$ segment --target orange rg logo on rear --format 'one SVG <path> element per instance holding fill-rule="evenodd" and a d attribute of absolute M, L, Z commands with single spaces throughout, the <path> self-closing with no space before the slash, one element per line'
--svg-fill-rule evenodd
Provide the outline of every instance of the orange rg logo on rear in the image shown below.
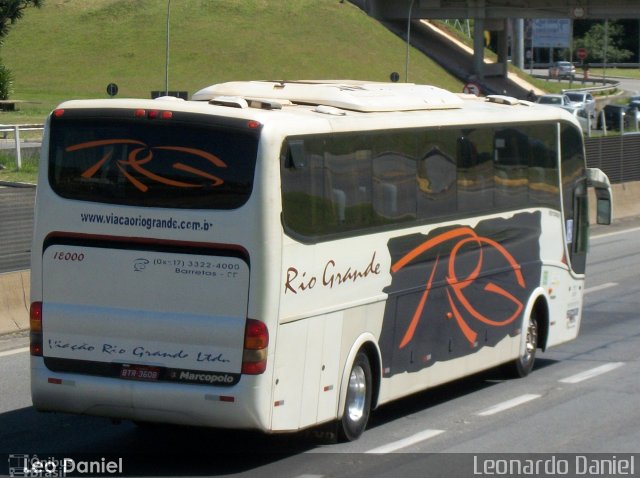
<path fill-rule="evenodd" d="M 65 152 L 71 152 L 98 147 L 113 145 L 137 145 L 141 147 L 134 148 L 129 152 L 127 160 L 115 160 L 116 166 L 126 179 L 142 192 L 147 192 L 149 187 L 127 170 L 131 170 L 153 181 L 166 185 L 181 188 L 197 188 L 204 186 L 200 183 L 192 183 L 174 180 L 161 176 L 147 169 L 148 165 L 154 158 L 154 151 L 162 150 L 179 152 L 201 158 L 216 167 L 223 168 L 227 167 L 226 163 L 216 156 L 200 149 L 175 146 L 164 146 L 150 147 L 141 141 L 126 139 L 111 139 L 85 142 L 67 147 Z M 202 170 L 178 161 L 172 164 L 172 168 L 210 180 L 213 187 L 219 186 L 225 182 L 219 177 Z M 88 179 L 94 176 L 104 165 L 109 163 L 113 155 L 113 151 L 108 151 L 93 165 L 84 171 L 81 176 Z M 142 155 L 146 151 L 146 155 Z"/>

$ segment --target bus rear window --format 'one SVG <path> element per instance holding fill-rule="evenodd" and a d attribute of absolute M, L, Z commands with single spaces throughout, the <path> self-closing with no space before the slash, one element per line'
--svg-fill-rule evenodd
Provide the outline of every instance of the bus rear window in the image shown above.
<path fill-rule="evenodd" d="M 252 192 L 260 128 L 244 121 L 173 112 L 170 119 L 151 119 L 147 116 L 137 117 L 133 110 L 119 110 L 84 112 L 80 110 L 67 110 L 60 117 L 52 116 L 49 156 L 49 179 L 52 189 L 60 196 L 71 199 L 123 205 L 192 209 L 232 209 L 243 206 Z"/>

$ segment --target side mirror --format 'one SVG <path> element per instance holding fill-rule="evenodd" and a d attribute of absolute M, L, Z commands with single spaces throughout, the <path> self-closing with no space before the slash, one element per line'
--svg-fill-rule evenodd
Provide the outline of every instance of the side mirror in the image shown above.
<path fill-rule="evenodd" d="M 610 198 L 597 198 L 596 209 L 596 220 L 597 224 L 606 225 L 610 225 L 612 220 L 612 213 L 611 202 Z"/>
<path fill-rule="evenodd" d="M 612 202 L 612 193 L 610 183 L 608 178 L 604 172 L 597 168 L 587 168 L 588 185 L 595 188 L 596 198 L 596 220 L 597 224 L 606 225 L 610 225 L 613 219 Z"/>

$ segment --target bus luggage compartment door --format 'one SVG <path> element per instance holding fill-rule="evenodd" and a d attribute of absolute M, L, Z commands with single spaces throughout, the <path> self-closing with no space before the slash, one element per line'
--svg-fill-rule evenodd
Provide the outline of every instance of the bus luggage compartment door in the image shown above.
<path fill-rule="evenodd" d="M 183 249 L 131 248 L 121 245 L 112 248 L 80 244 L 57 244 L 48 245 L 43 255 L 43 352 L 45 363 L 50 369 L 110 376 L 126 379 L 158 380 L 225 385 L 234 385 L 240 378 L 249 289 L 249 266 L 243 258 L 218 254 L 188 253 Z"/>

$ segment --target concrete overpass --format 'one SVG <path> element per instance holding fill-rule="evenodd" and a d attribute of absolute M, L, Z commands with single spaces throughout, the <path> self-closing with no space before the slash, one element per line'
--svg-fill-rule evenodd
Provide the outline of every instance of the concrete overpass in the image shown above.
<path fill-rule="evenodd" d="M 365 0 L 365 8 L 372 16 L 384 20 L 392 20 L 407 19 L 410 8 L 412 18 L 437 19 L 472 18 L 477 19 L 532 18 L 577 18 L 606 19 L 639 18 L 638 0 L 480 0 Z"/>
<path fill-rule="evenodd" d="M 457 0 L 360 0 L 356 2 L 370 15 L 384 22 L 392 22 L 405 21 L 409 32 L 411 23 L 407 20 L 430 19 L 453 19 L 470 18 L 474 19 L 474 39 L 473 74 L 479 78 L 487 76 L 506 76 L 508 55 L 508 23 L 512 21 L 514 64 L 522 68 L 524 64 L 524 44 L 523 19 L 547 18 L 604 19 L 640 18 L 637 0 Z M 498 52 L 498 62 L 493 65 L 485 65 L 484 60 L 484 38 L 483 33 L 486 29 L 497 35 Z"/>

